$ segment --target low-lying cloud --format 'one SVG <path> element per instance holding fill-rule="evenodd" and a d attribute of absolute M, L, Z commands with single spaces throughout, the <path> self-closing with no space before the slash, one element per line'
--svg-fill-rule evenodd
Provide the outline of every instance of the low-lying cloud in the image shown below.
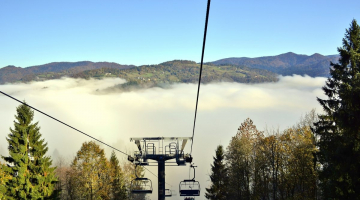
<path fill-rule="evenodd" d="M 153 137 L 162 136 L 166 137 L 179 136 L 191 137 L 192 132 L 197 86 L 196 84 L 176 84 L 167 89 L 159 88 L 122 92 L 101 93 L 104 89 L 126 82 L 121 79 L 90 80 L 63 78 L 63 79 L 25 84 L 16 84 L 0 85 L 0 90 L 28 103 L 33 106 L 54 117 L 121 150 L 129 152 L 135 149 L 135 144 L 129 142 L 129 137 Z M 202 197 L 206 188 L 210 184 L 208 176 L 216 146 L 220 144 L 227 146 L 231 137 L 235 135 L 238 127 L 247 117 L 251 118 L 261 131 L 266 127 L 274 127 L 284 129 L 295 124 L 302 115 L 314 108 L 320 113 L 321 109 L 315 97 L 325 98 L 321 89 L 327 79 L 298 76 L 292 76 L 280 77 L 280 81 L 276 83 L 250 84 L 230 83 L 222 83 L 201 85 L 193 151 L 194 163 L 199 166 L 197 170 L 197 178 L 202 184 Z M 39 113 L 35 113 L 35 121 L 39 121 L 42 135 L 48 143 L 49 149 L 49 155 L 59 154 L 70 159 L 79 150 L 82 143 L 91 139 Z M 7 143 L 5 139 L 9 131 L 9 127 L 13 127 L 14 116 L 19 103 L 3 95 L 0 98 L 0 155 L 7 155 Z M 188 167 L 166 167 L 166 182 L 173 185 L 172 189 L 177 190 L 179 181 L 189 178 Z M 155 195 L 157 187 L 156 179 L 150 174 L 146 175 L 153 180 Z M 152 172 L 157 173 L 156 167 L 148 167 Z M 108 157 L 111 149 L 105 148 Z M 126 159 L 126 157 L 119 154 L 120 159 Z"/>

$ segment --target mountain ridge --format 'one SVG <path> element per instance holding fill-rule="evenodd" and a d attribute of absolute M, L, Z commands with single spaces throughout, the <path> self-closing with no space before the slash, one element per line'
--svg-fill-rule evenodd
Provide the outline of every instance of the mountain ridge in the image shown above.
<path fill-rule="evenodd" d="M 7 67 L 0 68 L 0 84 L 3 84 L 7 82 L 26 81 L 33 79 L 36 75 L 44 73 L 49 73 L 51 72 L 53 73 L 64 72 L 60 74 L 69 76 L 73 74 L 79 73 L 83 71 L 104 68 L 126 69 L 131 68 L 137 66 L 131 65 L 123 65 L 113 62 L 100 62 L 82 61 L 77 62 L 53 62 L 41 65 L 37 65 L 24 68 L 11 65 L 5 66 Z"/>
<path fill-rule="evenodd" d="M 295 74 L 304 75 L 306 74 L 313 77 L 318 76 L 329 77 L 330 62 L 335 62 L 339 59 L 339 55 L 332 55 L 324 56 L 316 52 L 310 56 L 288 52 L 274 56 L 266 56 L 253 58 L 245 57 L 236 57 L 226 58 L 211 62 L 205 63 L 208 66 L 228 66 L 222 68 L 222 73 L 218 74 L 217 68 L 210 67 L 213 71 L 208 73 L 208 77 L 212 76 L 212 80 L 234 80 L 239 80 L 236 76 L 237 71 L 229 66 L 233 66 L 242 67 L 245 74 L 252 74 L 250 80 L 258 82 L 256 73 L 260 77 L 269 76 L 267 80 L 274 80 L 273 75 L 268 72 L 284 75 L 290 75 Z M 185 66 L 195 67 L 200 64 L 193 61 L 185 60 L 175 60 L 161 63 L 157 65 L 144 65 L 140 66 L 130 65 L 124 65 L 113 62 L 93 62 L 89 61 L 69 62 L 53 62 L 41 65 L 37 65 L 24 68 L 9 65 L 0 69 L 0 84 L 7 83 L 37 81 L 59 78 L 63 76 L 78 77 L 88 77 L 88 74 L 97 74 L 100 78 L 99 72 L 82 73 L 82 72 L 101 69 L 112 69 L 123 70 L 135 68 L 137 69 L 152 66 L 180 67 Z M 173 80 L 185 81 L 195 79 L 189 73 L 185 79 L 183 76 L 185 72 L 180 69 L 172 69 L 169 71 L 174 71 Z M 222 77 L 227 69 L 231 75 Z M 241 81 L 246 81 L 242 77 Z M 128 73 L 135 73 L 133 71 Z M 123 75 L 123 73 L 116 72 Z M 266 70 L 264 72 L 260 70 Z M 216 75 L 222 76 L 216 77 Z"/>
<path fill-rule="evenodd" d="M 288 53 L 281 54 L 274 56 L 267 56 L 251 58 L 247 57 L 236 57 L 226 58 L 210 62 L 216 65 L 223 65 L 230 64 L 235 65 L 246 66 L 251 68 L 255 68 L 268 70 L 281 75 L 290 75 L 295 74 L 304 75 L 306 74 L 313 77 L 318 76 L 322 76 L 326 77 L 330 75 L 329 74 L 330 62 L 335 62 L 339 59 L 339 55 L 331 55 L 325 56 L 319 53 L 315 53 L 309 56 L 301 54 L 296 54 L 292 52 L 286 52 Z"/>

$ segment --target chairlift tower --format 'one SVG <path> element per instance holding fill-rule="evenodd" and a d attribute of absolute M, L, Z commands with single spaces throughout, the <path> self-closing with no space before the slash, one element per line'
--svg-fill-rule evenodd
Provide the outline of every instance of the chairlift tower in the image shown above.
<path fill-rule="evenodd" d="M 148 160 L 155 160 L 158 164 L 158 200 L 165 200 L 165 162 L 169 160 L 175 159 L 178 166 L 184 166 L 188 163 L 192 163 L 192 158 L 190 154 L 185 154 L 184 151 L 185 146 L 188 141 L 192 140 L 192 137 L 146 137 L 142 138 L 130 138 L 130 141 L 134 141 L 137 146 L 139 151 L 134 152 L 134 157 L 129 156 L 127 159 L 137 165 L 147 166 L 149 164 Z"/>

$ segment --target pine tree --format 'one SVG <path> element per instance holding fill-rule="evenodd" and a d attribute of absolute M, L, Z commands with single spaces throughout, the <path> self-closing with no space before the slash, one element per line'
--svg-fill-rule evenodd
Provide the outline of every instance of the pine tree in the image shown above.
<path fill-rule="evenodd" d="M 329 77 L 323 89 L 328 99 L 318 99 L 326 114 L 319 116 L 320 120 L 315 125 L 314 132 L 321 137 L 318 143 L 319 148 L 318 159 L 322 166 L 322 170 L 320 174 L 321 185 L 325 199 L 360 199 L 360 103 L 360 28 L 355 19 L 354 19 L 347 30 L 343 39 L 343 46 L 337 49 L 340 54 L 339 63 L 331 63 L 332 68 L 330 69 L 331 77 Z"/>
<path fill-rule="evenodd" d="M 211 184 L 210 188 L 206 188 L 207 193 L 206 191 L 205 197 L 208 199 L 215 200 L 223 200 L 227 199 L 227 186 L 226 186 L 228 182 L 227 176 L 227 172 L 226 167 L 224 161 L 224 151 L 222 145 L 219 145 L 216 150 L 216 157 L 213 157 L 214 161 L 211 167 L 212 172 L 210 176 Z"/>
<path fill-rule="evenodd" d="M 10 165 L 2 167 L 6 174 L 14 176 L 13 178 L 7 182 L 6 188 L 7 188 L 6 194 L 9 199 L 45 199 L 51 196 L 53 192 L 54 186 L 57 180 L 54 173 L 54 168 L 50 167 L 52 163 L 51 159 L 45 155 L 48 150 L 47 145 L 43 139 L 41 139 L 40 128 L 37 122 L 32 124 L 34 113 L 28 106 L 21 104 L 17 109 L 16 121 L 14 121 L 14 129 L 9 128 L 11 133 L 8 136 L 7 140 L 9 144 L 9 156 L 7 157 L 1 156 Z"/>
<path fill-rule="evenodd" d="M 124 177 L 122 170 L 119 164 L 119 160 L 118 160 L 114 151 L 113 150 L 111 156 L 110 160 L 111 178 L 111 198 L 115 200 L 123 200 L 127 199 L 127 191 L 125 186 Z"/>

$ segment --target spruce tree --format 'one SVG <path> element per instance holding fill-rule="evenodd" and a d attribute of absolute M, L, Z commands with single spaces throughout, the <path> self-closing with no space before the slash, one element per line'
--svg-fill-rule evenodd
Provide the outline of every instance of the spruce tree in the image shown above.
<path fill-rule="evenodd" d="M 10 133 L 6 139 L 9 144 L 9 156 L 5 157 L 1 156 L 9 165 L 2 167 L 6 174 L 14 176 L 13 178 L 6 183 L 6 196 L 10 199 L 43 199 L 50 198 L 53 192 L 54 186 L 57 180 L 54 171 L 55 168 L 51 167 L 52 161 L 50 157 L 44 156 L 48 150 L 47 145 L 43 139 L 41 139 L 40 128 L 37 122 L 32 124 L 34 113 L 28 106 L 22 104 L 16 108 L 17 115 L 15 115 L 16 120 L 14 122 L 14 129 L 10 128 Z"/>
<path fill-rule="evenodd" d="M 124 177 L 122 170 L 119 164 L 119 160 L 118 160 L 114 151 L 112 151 L 110 161 L 111 179 L 112 177 L 111 184 L 111 199 L 116 200 L 123 200 L 127 199 L 127 191 L 125 186 Z"/>
<path fill-rule="evenodd" d="M 212 171 L 210 176 L 211 184 L 210 188 L 206 188 L 206 192 L 205 196 L 207 199 L 216 200 L 226 200 L 227 198 L 227 182 L 228 184 L 227 176 L 227 172 L 224 161 L 224 151 L 222 145 L 219 145 L 216 150 L 216 157 L 213 157 L 214 161 L 212 165 L 211 164 L 211 169 Z"/>
<path fill-rule="evenodd" d="M 330 71 L 331 75 L 327 80 L 323 89 L 328 99 L 318 99 L 326 114 L 319 116 L 320 120 L 315 125 L 314 131 L 320 138 L 318 144 L 319 149 L 318 160 L 322 165 L 322 169 L 320 176 L 321 186 L 323 190 L 323 195 L 325 199 L 360 199 L 360 72 L 360 28 L 355 19 L 354 19 L 347 30 L 343 39 L 343 46 L 337 49 L 340 54 L 339 63 L 331 63 L 331 67 Z"/>

